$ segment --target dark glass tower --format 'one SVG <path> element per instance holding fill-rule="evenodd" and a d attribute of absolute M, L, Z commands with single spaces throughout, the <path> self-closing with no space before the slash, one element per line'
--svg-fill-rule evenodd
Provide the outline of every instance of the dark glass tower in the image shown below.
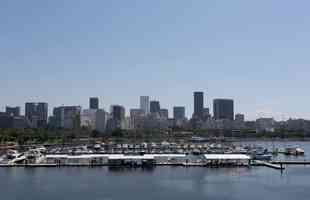
<path fill-rule="evenodd" d="M 234 101 L 231 99 L 214 99 L 213 103 L 213 107 L 214 117 L 216 120 L 221 119 L 226 119 L 233 120 L 234 118 Z"/>
<path fill-rule="evenodd" d="M 173 108 L 173 115 L 174 119 L 178 120 L 183 119 L 185 119 L 185 107 L 181 106 L 177 106 Z"/>
<path fill-rule="evenodd" d="M 46 126 L 47 125 L 48 111 L 48 105 L 49 104 L 40 102 L 41 103 L 26 103 L 25 106 L 25 114 L 26 118 L 30 121 L 32 127 L 37 128 L 42 128 Z"/>
<path fill-rule="evenodd" d="M 201 118 L 203 118 L 204 106 L 204 96 L 203 92 L 194 92 L 194 114 L 193 114 L 195 118 L 203 119 Z"/>
<path fill-rule="evenodd" d="M 160 102 L 158 101 L 150 101 L 150 113 L 159 113 L 160 111 Z"/>
<path fill-rule="evenodd" d="M 92 109 L 99 109 L 99 99 L 96 97 L 91 97 L 89 100 L 89 108 Z"/>

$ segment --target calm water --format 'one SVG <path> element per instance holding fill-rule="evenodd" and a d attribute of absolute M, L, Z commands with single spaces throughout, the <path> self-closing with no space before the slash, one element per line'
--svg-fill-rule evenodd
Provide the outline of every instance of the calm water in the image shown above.
<path fill-rule="evenodd" d="M 119 170 L 111 170 L 107 167 L 95 168 L 6 168 L 0 168 L 0 191 L 1 199 L 7 200 L 20 199 L 26 200 L 41 199 L 53 200 L 57 199 L 92 200 L 116 200 L 131 199 L 135 200 L 156 199 L 176 199 L 180 200 L 197 199 L 234 199 L 242 200 L 257 199 L 289 200 L 294 199 L 305 200 L 310 198 L 310 167 L 300 166 L 291 166 L 286 169 L 282 175 L 280 171 L 263 167 L 241 168 L 204 168 L 158 167 L 152 170 L 133 169 Z M 309 149 L 310 143 L 301 146 L 305 149 Z"/>

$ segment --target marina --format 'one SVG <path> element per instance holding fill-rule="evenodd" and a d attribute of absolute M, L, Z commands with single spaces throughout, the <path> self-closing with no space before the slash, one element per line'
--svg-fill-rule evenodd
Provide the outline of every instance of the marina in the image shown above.
<path fill-rule="evenodd" d="M 299 156 L 305 156 L 305 151 L 300 147 L 285 149 L 287 151 L 277 151 L 276 155 L 273 150 L 264 147 L 260 145 L 238 145 L 230 143 L 192 143 L 180 144 L 164 141 L 159 143 L 123 144 L 111 143 L 107 144 L 103 143 L 79 145 L 51 146 L 31 146 L 7 149 L 0 157 L 0 167 L 94 167 L 100 167 L 107 166 L 111 167 L 144 168 L 152 168 L 158 166 L 200 167 L 240 167 L 263 166 L 275 169 L 284 170 L 286 165 L 305 165 L 310 164 L 310 160 L 299 160 Z M 288 156 L 286 152 L 296 152 L 297 148 L 302 154 L 293 154 L 296 160 L 274 159 L 280 157 L 274 157 L 282 153 L 282 155 Z"/>

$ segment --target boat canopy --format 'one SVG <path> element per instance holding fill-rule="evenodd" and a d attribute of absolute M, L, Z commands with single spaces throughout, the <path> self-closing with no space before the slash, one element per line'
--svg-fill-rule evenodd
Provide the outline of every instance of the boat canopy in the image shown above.
<path fill-rule="evenodd" d="M 204 156 L 206 159 L 207 160 L 249 160 L 250 158 L 250 156 L 242 154 L 204 154 Z"/>

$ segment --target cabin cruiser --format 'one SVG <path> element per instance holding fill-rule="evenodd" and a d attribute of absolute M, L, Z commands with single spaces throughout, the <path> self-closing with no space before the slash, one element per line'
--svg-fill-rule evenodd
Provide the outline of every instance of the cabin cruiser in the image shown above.
<path fill-rule="evenodd" d="M 13 150 L 9 149 L 8 151 L 7 149 L 6 155 L 7 159 L 10 159 L 11 160 L 16 158 L 20 156 L 21 155 L 23 155 L 16 150 Z"/>
<path fill-rule="evenodd" d="M 293 155 L 297 156 L 300 155 L 304 155 L 305 151 L 301 148 L 297 147 L 287 147 L 286 149 L 285 147 L 284 154 L 287 155 Z"/>
<path fill-rule="evenodd" d="M 270 161 L 272 159 L 272 155 L 268 153 L 268 150 L 263 148 L 264 147 L 258 147 L 254 149 L 251 152 L 252 159 L 257 160 L 261 160 Z"/>

